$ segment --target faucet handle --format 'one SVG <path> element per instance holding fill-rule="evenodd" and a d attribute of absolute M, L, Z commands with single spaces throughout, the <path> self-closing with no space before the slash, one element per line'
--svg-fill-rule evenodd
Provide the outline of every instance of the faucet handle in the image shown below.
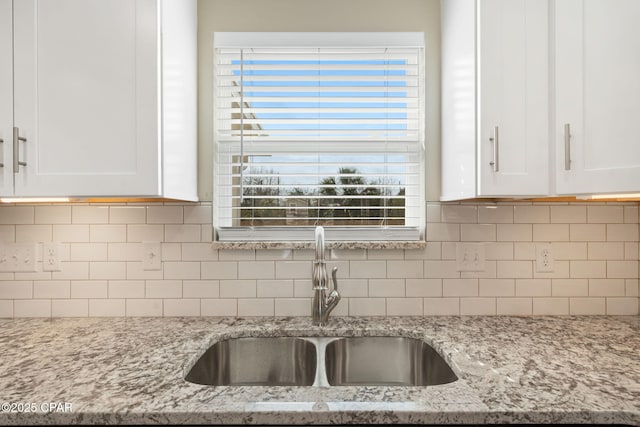
<path fill-rule="evenodd" d="M 333 267 L 332 271 L 332 275 L 333 289 L 335 291 L 339 290 L 338 289 L 337 275 L 338 267 Z"/>

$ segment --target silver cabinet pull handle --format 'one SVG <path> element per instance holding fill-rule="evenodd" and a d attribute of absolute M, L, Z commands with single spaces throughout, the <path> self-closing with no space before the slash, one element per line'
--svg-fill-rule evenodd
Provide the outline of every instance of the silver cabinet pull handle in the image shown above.
<path fill-rule="evenodd" d="M 493 136 L 488 139 L 493 143 L 493 160 L 489 163 L 492 167 L 494 173 L 499 171 L 499 127 L 495 125 L 494 129 Z"/>
<path fill-rule="evenodd" d="M 19 166 L 27 166 L 27 163 L 19 161 L 19 142 L 26 142 L 27 139 L 19 136 L 19 128 L 14 126 L 13 131 L 13 172 L 18 174 L 19 170 Z"/>
<path fill-rule="evenodd" d="M 4 163 L 0 162 L 0 168 L 3 168 L 4 167 Z M 4 141 L 1 137 L 0 139 L 0 143 L 4 143 Z"/>
<path fill-rule="evenodd" d="M 565 163 L 564 167 L 566 171 L 571 170 L 571 157 L 570 142 L 571 138 L 570 125 L 568 123 L 564 125 L 564 143 L 565 159 Z"/>

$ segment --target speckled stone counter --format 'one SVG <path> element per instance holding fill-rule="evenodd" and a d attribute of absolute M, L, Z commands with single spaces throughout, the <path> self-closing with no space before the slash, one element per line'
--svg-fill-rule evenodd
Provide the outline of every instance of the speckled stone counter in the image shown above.
<path fill-rule="evenodd" d="M 0 402 L 33 403 L 38 413 L 12 412 L 3 403 L 0 424 L 195 424 L 412 423 L 437 424 L 540 423 L 587 423 L 640 425 L 640 317 L 511 317 L 331 318 L 329 327 L 314 327 L 308 318 L 269 319 L 193 318 L 61 319 L 0 320 Z M 461 379 L 450 384 L 428 387 L 218 387 L 191 384 L 183 379 L 187 370 L 212 343 L 225 338 L 247 336 L 323 336 L 394 335 L 424 339 L 443 355 Z M 48 402 L 71 404 L 71 411 L 52 410 Z"/>

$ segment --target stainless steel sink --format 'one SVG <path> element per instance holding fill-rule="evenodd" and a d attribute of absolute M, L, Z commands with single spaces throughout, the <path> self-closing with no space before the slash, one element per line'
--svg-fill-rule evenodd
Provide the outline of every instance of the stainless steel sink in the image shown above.
<path fill-rule="evenodd" d="M 221 386 L 225 385 L 246 386 L 309 386 L 313 384 L 316 374 L 317 357 L 315 344 L 303 339 L 287 337 L 266 337 L 262 338 L 239 338 L 224 340 L 215 344 L 202 355 L 186 376 L 186 380 L 197 384 Z"/>
<path fill-rule="evenodd" d="M 432 348 L 422 340 L 400 337 L 352 337 L 335 340 L 326 346 L 325 360 L 327 379 L 330 385 L 339 386 L 371 385 L 388 386 L 424 386 L 444 384 L 456 381 L 458 378 L 441 356 Z"/>
<path fill-rule="evenodd" d="M 313 386 L 319 387 L 338 386 L 428 386 L 450 383 L 458 379 L 454 372 L 434 349 L 419 339 L 386 336 L 382 337 L 350 337 L 346 338 L 324 337 L 295 338 L 289 337 L 234 338 L 217 342 L 202 355 L 186 375 L 185 379 L 196 384 L 220 386 Z"/>

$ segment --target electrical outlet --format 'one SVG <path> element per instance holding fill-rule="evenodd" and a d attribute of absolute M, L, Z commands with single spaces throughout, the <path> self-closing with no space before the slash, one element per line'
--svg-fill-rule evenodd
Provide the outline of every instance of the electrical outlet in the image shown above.
<path fill-rule="evenodd" d="M 35 272 L 37 263 L 37 247 L 36 243 L 5 243 L 0 246 L 0 272 Z"/>
<path fill-rule="evenodd" d="M 44 242 L 43 245 L 43 271 L 61 271 L 60 256 L 60 244 L 56 242 Z"/>
<path fill-rule="evenodd" d="M 536 272 L 554 272 L 554 260 L 553 255 L 552 248 L 551 244 L 536 244 Z"/>
<path fill-rule="evenodd" d="M 485 271 L 485 247 L 484 243 L 457 243 L 456 248 L 456 271 Z"/>
<path fill-rule="evenodd" d="M 162 258 L 161 243 L 157 242 L 145 242 L 142 244 L 143 250 L 142 258 L 143 264 L 143 269 L 148 271 L 157 270 L 161 270 L 162 266 Z"/>

